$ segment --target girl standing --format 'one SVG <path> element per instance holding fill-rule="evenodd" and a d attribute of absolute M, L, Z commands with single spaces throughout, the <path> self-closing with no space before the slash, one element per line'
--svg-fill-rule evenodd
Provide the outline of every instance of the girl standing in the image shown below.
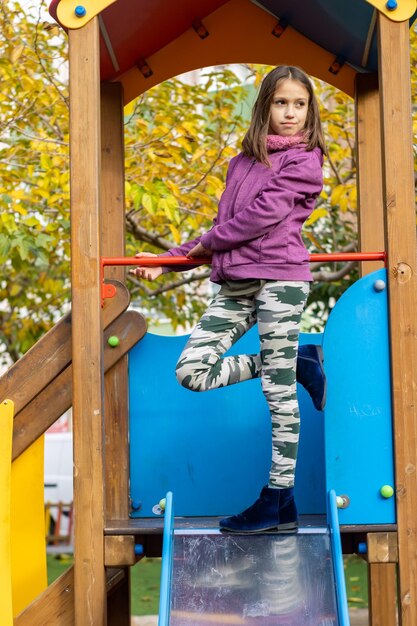
<path fill-rule="evenodd" d="M 225 190 L 220 200 L 217 217 L 212 228 L 194 240 L 168 251 L 166 255 L 185 255 L 190 258 L 211 257 L 212 267 L 211 280 L 221 285 L 220 290 L 197 325 L 178 361 L 176 371 L 179 382 L 190 390 L 205 391 L 261 376 L 263 391 L 271 413 L 272 429 L 272 458 L 268 484 L 253 505 L 241 513 L 221 520 L 220 528 L 226 531 L 252 533 L 270 530 L 291 531 L 297 528 L 297 512 L 294 500 L 294 479 L 299 433 L 299 411 L 296 393 L 296 378 L 299 326 L 312 278 L 309 267 L 309 256 L 301 236 L 302 226 L 313 210 L 323 185 L 322 167 L 325 150 L 317 101 L 309 77 L 297 67 L 279 65 L 265 77 L 253 109 L 251 123 L 242 144 L 244 150 L 229 163 Z M 222 356 L 256 322 L 258 326 L 261 350 L 259 355 Z M 315 377 L 316 407 L 324 401 L 322 360 L 315 346 L 309 346 L 306 363 L 309 376 Z M 168 271 L 183 271 L 186 266 L 140 267 L 130 271 L 143 278 L 153 280 Z"/>

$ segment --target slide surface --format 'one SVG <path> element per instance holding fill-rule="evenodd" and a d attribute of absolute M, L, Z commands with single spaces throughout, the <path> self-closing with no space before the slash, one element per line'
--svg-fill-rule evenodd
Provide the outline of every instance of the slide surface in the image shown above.
<path fill-rule="evenodd" d="M 297 534 L 236 535 L 221 533 L 216 530 L 175 530 L 173 536 L 172 569 L 169 626 L 208 626 L 212 624 L 230 624 L 268 626 L 334 626 L 339 625 L 330 531 L 325 527 L 301 527 Z"/>

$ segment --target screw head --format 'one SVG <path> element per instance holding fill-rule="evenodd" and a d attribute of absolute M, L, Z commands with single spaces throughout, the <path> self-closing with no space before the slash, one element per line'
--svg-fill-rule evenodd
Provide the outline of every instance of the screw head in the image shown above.
<path fill-rule="evenodd" d="M 85 16 L 87 12 L 85 7 L 82 5 L 77 5 L 75 8 L 74 12 L 76 16 L 80 18 Z"/>
<path fill-rule="evenodd" d="M 108 344 L 112 347 L 117 347 L 120 343 L 120 341 L 118 337 L 116 336 L 110 336 L 107 341 Z"/>
<path fill-rule="evenodd" d="M 382 497 L 387 499 L 392 497 L 394 493 L 394 490 L 392 486 L 390 485 L 383 485 L 380 489 L 380 493 Z"/>
<path fill-rule="evenodd" d="M 386 8 L 390 11 L 392 11 L 396 9 L 398 5 L 397 0 L 387 0 L 386 4 Z"/>
<path fill-rule="evenodd" d="M 379 279 L 375 281 L 373 286 L 375 291 L 377 292 L 381 292 L 385 290 L 386 286 L 385 280 Z"/>

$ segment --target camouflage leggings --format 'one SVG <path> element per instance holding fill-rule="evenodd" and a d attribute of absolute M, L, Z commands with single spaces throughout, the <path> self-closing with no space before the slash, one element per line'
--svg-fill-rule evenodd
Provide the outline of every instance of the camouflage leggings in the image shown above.
<path fill-rule="evenodd" d="M 268 281 L 255 295 L 230 297 L 218 294 L 214 299 L 192 333 L 177 363 L 176 372 L 178 381 L 185 387 L 194 391 L 204 391 L 229 385 L 261 376 L 262 388 L 270 410 L 272 425 L 272 459 L 269 482 L 270 486 L 285 488 L 293 485 L 299 435 L 299 410 L 296 393 L 296 364 L 300 321 L 309 290 L 309 282 Z M 258 355 L 223 356 L 239 338 L 253 326 L 257 321 L 261 349 Z"/>

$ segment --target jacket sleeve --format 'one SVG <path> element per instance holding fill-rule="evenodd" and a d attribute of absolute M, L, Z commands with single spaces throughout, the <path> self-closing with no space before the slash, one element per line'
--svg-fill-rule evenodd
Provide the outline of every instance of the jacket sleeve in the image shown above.
<path fill-rule="evenodd" d="M 311 197 L 315 197 L 321 192 L 323 181 L 321 164 L 317 154 L 313 151 L 301 153 L 295 156 L 283 166 L 279 173 L 272 176 L 268 183 L 254 201 L 245 207 L 224 223 L 215 226 L 208 232 L 201 236 L 201 243 L 206 248 L 217 251 L 231 250 L 239 247 L 246 242 L 260 237 L 269 232 L 290 213 L 299 201 Z"/>
<path fill-rule="evenodd" d="M 191 249 L 201 241 L 201 236 L 200 236 L 179 246 L 171 248 L 166 252 L 158 255 L 159 257 L 170 256 L 186 256 Z M 177 272 L 186 271 L 199 266 L 197 265 L 170 265 L 168 266 L 163 266 L 162 272 L 165 274 L 172 271 Z M 237 162 L 238 157 L 234 157 L 230 162 L 226 176 L 226 185 L 234 168 Z M 217 218 L 213 218 L 213 228 L 216 226 Z"/>

